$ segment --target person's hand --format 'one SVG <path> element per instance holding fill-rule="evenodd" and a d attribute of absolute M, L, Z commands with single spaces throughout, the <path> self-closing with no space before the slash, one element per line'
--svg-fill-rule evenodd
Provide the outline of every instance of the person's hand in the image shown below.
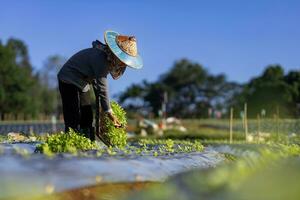
<path fill-rule="evenodd" d="M 111 119 L 113 123 L 116 128 L 120 128 L 123 126 L 121 124 L 113 113 L 109 112 L 107 113 L 109 118 Z"/>

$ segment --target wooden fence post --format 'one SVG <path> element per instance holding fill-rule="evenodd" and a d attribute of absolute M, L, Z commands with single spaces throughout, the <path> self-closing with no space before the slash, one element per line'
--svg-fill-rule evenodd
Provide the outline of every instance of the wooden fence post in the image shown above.
<path fill-rule="evenodd" d="M 245 141 L 247 141 L 248 133 L 248 128 L 247 113 L 247 103 L 245 103 L 244 106 L 244 122 L 245 136 Z"/>
<path fill-rule="evenodd" d="M 260 116 L 261 115 L 257 114 L 257 133 L 258 143 L 260 139 L 260 128 L 261 130 L 260 126 L 261 128 Z"/>
<path fill-rule="evenodd" d="M 231 106 L 230 113 L 230 144 L 232 144 L 233 136 L 233 109 Z"/>
<path fill-rule="evenodd" d="M 279 138 L 279 108 L 277 104 L 276 109 L 276 116 L 275 120 L 276 128 L 276 140 L 280 139 Z"/>

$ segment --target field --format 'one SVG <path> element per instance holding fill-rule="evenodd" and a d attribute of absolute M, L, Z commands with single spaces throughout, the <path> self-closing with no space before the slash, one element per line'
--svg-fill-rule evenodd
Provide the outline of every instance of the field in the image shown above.
<path fill-rule="evenodd" d="M 128 144 L 123 148 L 108 148 L 100 142 L 93 144 L 75 135 L 75 132 L 71 143 L 64 142 L 64 139 L 57 139 L 59 135 L 53 135 L 52 140 L 59 142 L 60 148 L 55 150 L 50 148 L 53 143 L 49 143 L 49 151 L 39 152 L 37 146 L 47 143 L 47 135 L 31 134 L 0 135 L 0 199 L 161 199 L 299 199 L 300 195 L 298 188 L 299 178 L 300 156 L 300 124 L 299 120 L 287 119 L 264 119 L 260 121 L 256 119 L 248 120 L 248 130 L 246 135 L 242 120 L 233 120 L 232 138 L 230 142 L 229 120 L 183 120 L 182 125 L 186 127 L 187 131 L 183 132 L 173 129 L 166 130 L 162 136 L 149 135 L 145 137 L 138 135 L 133 135 L 135 121 L 129 121 L 129 131 L 131 136 L 128 140 Z M 19 126 L 18 124 L 4 123 L 8 126 Z"/>
<path fill-rule="evenodd" d="M 0 15 L 0 194 L 0 200 L 200 200 L 300 200 L 300 68 L 299 63 L 300 41 L 300 1 L 138 1 L 35 1 L 31 3 L 24 1 L 2 0 Z"/>

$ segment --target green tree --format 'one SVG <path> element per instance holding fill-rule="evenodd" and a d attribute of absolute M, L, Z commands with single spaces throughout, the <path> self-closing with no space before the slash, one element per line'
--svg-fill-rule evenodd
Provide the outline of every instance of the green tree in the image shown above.
<path fill-rule="evenodd" d="M 52 86 L 42 83 L 42 79 L 40 75 L 35 73 L 30 63 L 27 47 L 21 40 L 12 38 L 8 40 L 5 45 L 0 42 L 0 110 L 2 120 L 5 114 L 13 114 L 16 116 L 19 114 L 24 114 L 25 118 L 35 118 L 40 112 L 48 113 L 53 112 L 53 105 L 52 107 L 47 104 L 50 100 L 52 104 L 56 102 L 57 98 L 52 98 L 57 94 L 56 89 L 52 88 Z M 50 66 L 50 60 L 53 63 L 57 63 L 59 57 L 52 57 L 47 64 Z M 54 73 L 51 73 L 52 78 Z"/>
<path fill-rule="evenodd" d="M 47 115 L 53 114 L 60 115 L 62 111 L 62 106 L 59 94 L 58 85 L 57 74 L 65 62 L 66 60 L 62 56 L 56 55 L 52 55 L 54 56 L 49 56 L 46 60 L 43 67 L 40 69 L 39 74 L 39 78 L 41 90 L 41 95 L 40 97 L 43 103 L 41 108 L 41 112 L 45 113 Z"/>
<path fill-rule="evenodd" d="M 300 116 L 300 70 L 296 71 L 290 71 L 284 78 L 285 82 L 291 86 L 292 93 L 293 99 L 293 106 L 297 108 L 296 110 L 295 108 L 295 114 L 298 116 Z"/>
<path fill-rule="evenodd" d="M 283 117 L 291 116 L 295 116 L 295 99 L 297 95 L 296 90 L 293 86 L 288 82 L 292 82 L 296 85 L 297 80 L 297 76 L 294 77 L 294 74 L 288 75 L 288 79 L 284 74 L 284 71 L 282 67 L 278 65 L 272 65 L 267 67 L 261 76 L 251 79 L 250 82 L 245 85 L 243 91 L 235 96 L 236 100 L 237 106 L 238 110 L 243 110 L 243 106 L 246 101 L 249 107 L 248 112 L 249 117 L 256 117 L 263 110 L 265 110 L 268 117 L 272 117 L 278 114 Z"/>
<path fill-rule="evenodd" d="M 3 118 L 6 113 L 10 112 L 11 107 L 15 104 L 14 103 L 18 102 L 15 96 L 19 96 L 20 88 L 20 84 L 18 84 L 17 79 L 18 69 L 14 62 L 14 56 L 13 52 L 9 50 L 6 46 L 1 43 L 0 46 L 0 106 L 1 118 Z"/>
<path fill-rule="evenodd" d="M 186 59 L 182 59 L 175 63 L 173 67 L 167 72 L 159 77 L 158 81 L 152 83 L 144 82 L 138 85 L 136 84 L 129 87 L 125 92 L 120 95 L 121 103 L 129 99 L 138 98 L 143 100 L 144 106 L 148 106 L 150 111 L 157 115 L 159 110 L 161 110 L 163 99 L 164 101 L 164 93 L 168 93 L 168 99 L 167 110 L 169 115 L 174 115 L 180 117 L 208 117 L 208 108 L 217 108 L 217 106 L 225 102 L 226 98 L 228 98 L 228 92 L 237 85 L 232 83 L 227 82 L 225 75 L 210 75 L 207 70 L 200 65 L 192 62 Z"/>
<path fill-rule="evenodd" d="M 5 113 L 12 113 L 16 115 L 19 113 L 23 113 L 33 114 L 36 109 L 36 105 L 34 100 L 34 96 L 31 89 L 35 82 L 36 81 L 32 75 L 31 76 L 32 69 L 28 61 L 28 55 L 26 46 L 19 40 L 13 39 L 9 39 L 6 45 L 1 45 L 0 66 L 1 75 L 0 80 L 1 90 L 1 107 L 2 119 Z"/>

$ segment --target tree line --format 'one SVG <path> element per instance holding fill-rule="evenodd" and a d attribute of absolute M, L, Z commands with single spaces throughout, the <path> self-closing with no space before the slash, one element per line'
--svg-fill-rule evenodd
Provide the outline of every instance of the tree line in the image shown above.
<path fill-rule="evenodd" d="M 244 84 L 228 81 L 227 77 L 223 74 L 212 74 L 206 68 L 199 64 L 186 59 L 182 59 L 174 63 L 170 70 L 160 76 L 156 81 L 150 82 L 145 80 L 139 83 L 132 84 L 124 91 L 117 95 L 119 102 L 124 106 L 131 117 L 137 114 L 156 117 L 165 113 L 169 116 L 174 116 L 182 118 L 206 118 L 218 116 L 220 113 L 226 117 L 230 108 L 234 108 L 235 113 L 241 113 L 246 102 L 248 106 L 248 117 L 256 117 L 258 114 L 267 117 L 272 117 L 277 114 L 283 117 L 300 117 L 300 70 L 294 70 L 285 73 L 283 68 L 279 65 L 273 65 L 267 66 L 263 72 L 258 76 L 253 78 Z M 41 68 L 35 71 L 30 62 L 28 48 L 24 42 L 15 38 L 11 38 L 5 44 L 0 41 L 0 119 L 3 120 L 7 114 L 14 118 L 21 115 L 23 119 L 37 119 L 40 114 L 47 115 L 55 115 L 59 116 L 62 112 L 61 102 L 57 87 L 57 81 L 56 74 L 66 60 L 60 56 L 56 55 L 48 57 Z"/>
<path fill-rule="evenodd" d="M 18 119 L 21 115 L 24 120 L 29 119 L 36 119 L 41 114 L 47 115 L 54 114 L 59 115 L 61 112 L 60 100 L 58 98 L 56 74 L 58 69 L 62 64 L 64 60 L 62 57 L 56 55 L 54 56 L 50 56 L 45 62 L 43 67 L 39 70 L 35 71 L 30 63 L 28 49 L 24 42 L 15 38 L 11 38 L 4 45 L 0 40 L 0 119 L 3 120 L 10 114 L 10 119 Z"/>
<path fill-rule="evenodd" d="M 133 84 L 119 95 L 119 100 L 128 110 L 134 112 L 138 109 L 142 115 L 151 113 L 156 116 L 160 115 L 165 105 L 167 115 L 185 118 L 205 118 L 214 117 L 214 114 L 220 113 L 227 118 L 230 108 L 234 108 L 235 113 L 242 113 L 246 102 L 248 106 L 248 117 L 255 117 L 260 114 L 263 117 L 274 117 L 274 115 L 293 118 L 300 116 L 300 70 L 289 71 L 286 75 L 283 68 L 279 65 L 273 65 L 267 66 L 261 75 L 253 78 L 247 83 L 241 84 L 227 80 L 226 76 L 222 74 L 213 75 L 205 68 L 201 65 L 190 61 L 186 59 L 182 59 L 175 63 L 169 71 L 159 77 L 158 80 L 153 82 L 143 81 L 139 84 Z"/>

